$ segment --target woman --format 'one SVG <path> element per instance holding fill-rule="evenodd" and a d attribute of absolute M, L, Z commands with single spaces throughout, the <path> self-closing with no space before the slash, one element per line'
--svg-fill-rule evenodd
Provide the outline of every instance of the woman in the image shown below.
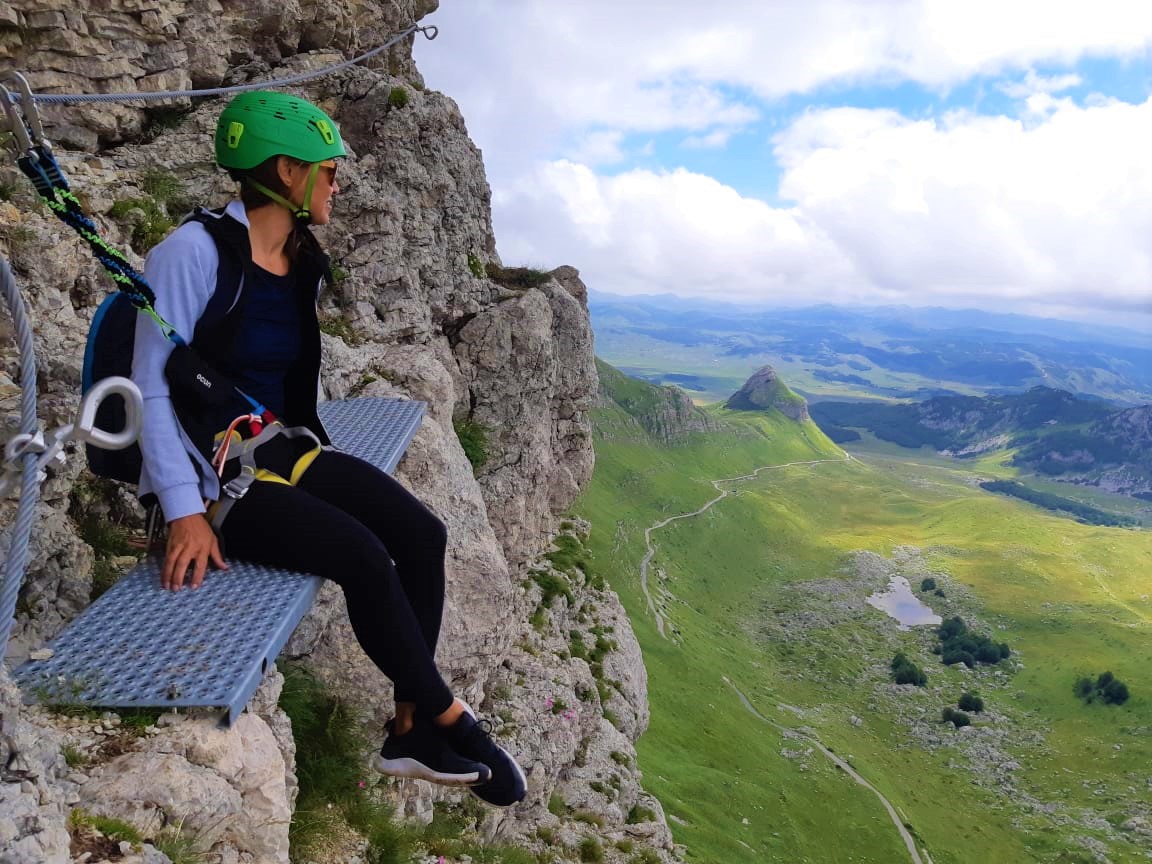
<path fill-rule="evenodd" d="M 220 213 L 203 213 L 182 225 L 149 254 L 145 273 L 157 296 L 155 308 L 180 334 L 191 334 L 196 355 L 236 387 L 218 388 L 212 403 L 190 397 L 171 370 L 177 354 L 159 328 L 144 322 L 137 329 L 132 374 L 145 399 L 140 494 L 157 496 L 169 528 L 161 584 L 173 591 L 202 584 L 208 563 L 226 571 L 222 549 L 242 560 L 317 574 L 342 585 L 354 633 L 366 654 L 395 684 L 396 711 L 375 766 L 384 773 L 470 787 L 482 800 L 506 807 L 524 798 L 526 779 L 513 758 L 493 742 L 466 704 L 453 696 L 433 662 L 444 602 L 446 532 L 442 522 L 392 478 L 360 460 L 332 449 L 315 412 L 321 345 L 314 301 L 328 262 L 308 226 L 327 224 L 338 188 L 336 160 L 346 155 L 338 128 L 324 112 L 299 98 L 272 92 L 251 92 L 238 96 L 221 112 L 216 131 L 216 161 L 239 183 L 240 197 Z M 225 228 L 240 239 L 243 279 L 228 288 L 226 325 L 205 314 L 226 268 Z M 266 407 L 280 421 L 267 423 Z"/>

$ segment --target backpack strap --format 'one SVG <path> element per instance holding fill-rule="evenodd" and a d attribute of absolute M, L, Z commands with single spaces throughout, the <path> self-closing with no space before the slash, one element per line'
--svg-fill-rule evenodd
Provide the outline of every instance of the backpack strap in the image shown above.
<path fill-rule="evenodd" d="M 203 314 L 197 324 L 191 342 L 204 360 L 226 372 L 231 349 L 247 297 L 244 286 L 251 262 L 250 244 L 247 227 L 227 214 L 225 209 L 213 210 L 198 208 L 183 221 L 194 221 L 200 223 L 214 240 L 218 254 L 218 265 L 215 289 Z"/>

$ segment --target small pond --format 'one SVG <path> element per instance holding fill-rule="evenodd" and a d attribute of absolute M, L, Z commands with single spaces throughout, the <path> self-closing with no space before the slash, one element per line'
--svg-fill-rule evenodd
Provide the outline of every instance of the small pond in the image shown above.
<path fill-rule="evenodd" d="M 868 596 L 867 601 L 870 605 L 897 620 L 901 629 L 907 629 L 912 626 L 937 625 L 943 620 L 937 615 L 914 594 L 907 580 L 901 576 L 892 576 L 886 590 Z"/>

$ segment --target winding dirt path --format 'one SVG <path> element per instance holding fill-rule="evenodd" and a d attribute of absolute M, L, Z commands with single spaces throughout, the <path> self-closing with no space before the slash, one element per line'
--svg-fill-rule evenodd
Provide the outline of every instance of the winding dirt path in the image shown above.
<path fill-rule="evenodd" d="M 648 588 L 648 569 L 655 552 L 655 546 L 652 539 L 652 533 L 675 521 L 694 517 L 702 514 L 720 501 L 732 494 L 733 490 L 721 489 L 719 484 L 744 481 L 755 479 L 761 472 L 799 466 L 849 462 L 853 457 L 846 453 L 845 458 L 801 461 L 759 467 L 749 474 L 728 478 L 713 480 L 712 484 L 720 494 L 695 511 L 670 517 L 660 521 L 645 530 L 646 553 L 640 564 L 640 575 L 641 587 L 649 610 L 655 619 L 658 631 L 662 637 L 668 638 L 665 631 L 666 621 L 658 609 Z"/>
<path fill-rule="evenodd" d="M 668 638 L 665 631 L 666 623 L 648 588 L 648 568 L 656 552 L 652 533 L 676 521 L 701 515 L 734 492 L 721 488 L 720 484 L 752 480 L 765 471 L 808 465 L 849 462 L 853 457 L 846 453 L 843 459 L 831 459 L 802 461 L 759 467 L 749 474 L 710 481 L 720 494 L 695 511 L 663 519 L 645 530 L 646 553 L 641 563 L 641 586 L 648 608 L 655 620 L 661 637 Z M 731 680 L 724 676 L 723 680 L 734 691 L 745 708 L 758 719 L 776 729 L 788 737 L 805 740 L 841 769 L 857 783 L 876 795 L 884 807 L 905 845 L 913 864 L 925 864 L 913 838 L 890 801 L 874 786 L 861 776 L 853 767 L 830 750 L 814 737 L 778 723 L 761 714 L 747 697 Z M 798 710 L 791 706 L 781 705 L 782 709 Z"/>
<path fill-rule="evenodd" d="M 746 709 L 757 718 L 783 733 L 788 737 L 802 739 L 808 742 L 852 778 L 857 783 L 870 791 L 877 796 L 888 813 L 904 843 L 914 864 L 925 864 L 916 847 L 914 839 L 903 823 L 893 806 L 883 794 L 859 774 L 851 765 L 827 748 L 817 739 L 812 736 L 779 724 L 760 713 L 742 691 L 726 676 L 722 676 L 722 680 L 734 691 Z"/>

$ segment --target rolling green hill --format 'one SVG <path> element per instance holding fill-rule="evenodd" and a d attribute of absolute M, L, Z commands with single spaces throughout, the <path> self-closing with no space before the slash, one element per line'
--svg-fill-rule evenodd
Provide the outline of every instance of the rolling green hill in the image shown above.
<path fill-rule="evenodd" d="M 611 381 L 596 412 L 597 468 L 577 511 L 592 522 L 592 565 L 622 597 L 645 653 L 652 712 L 651 728 L 639 742 L 640 764 L 690 862 L 894 862 L 914 860 L 878 794 L 890 802 L 924 862 L 1040 862 L 1144 861 L 1151 850 L 1147 802 L 1152 787 L 1152 680 L 1152 609 L 1145 580 L 1152 564 L 1152 546 L 1143 532 L 1079 525 L 979 489 L 964 463 L 874 455 L 849 459 L 809 421 L 794 421 L 775 411 L 706 410 L 716 427 L 667 444 L 645 432 L 643 399 L 615 400 Z M 1012 647 L 1012 657 L 993 667 L 942 666 L 931 627 L 904 630 L 865 600 L 900 574 L 916 587 L 930 575 L 943 595 L 921 595 L 941 617 L 961 616 L 972 628 Z M 1133 697 L 1122 706 L 1087 705 L 1072 693 L 1076 678 L 1108 671 L 1128 683 Z M 940 722 L 941 710 L 967 691 L 978 691 L 987 706 L 965 730 Z M 892 684 L 889 663 L 899 650 L 927 671 L 927 687 Z M 649 528 L 655 554 L 642 579 Z M 860 785 L 844 768 L 855 769 L 875 790 Z"/>

